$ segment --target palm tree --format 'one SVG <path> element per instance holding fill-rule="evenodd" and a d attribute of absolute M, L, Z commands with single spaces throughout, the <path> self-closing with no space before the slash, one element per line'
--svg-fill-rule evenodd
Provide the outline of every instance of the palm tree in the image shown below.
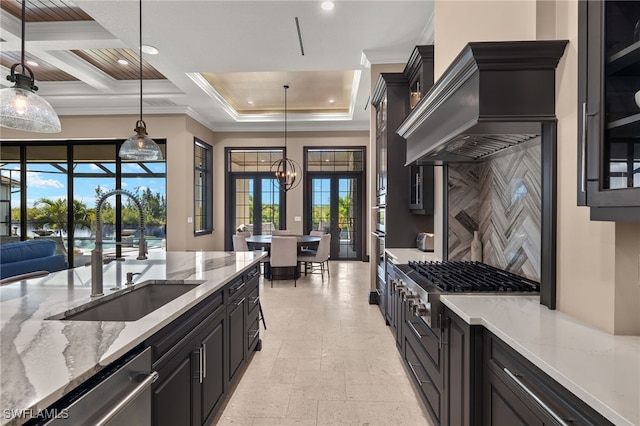
<path fill-rule="evenodd" d="M 49 224 L 51 228 L 57 231 L 61 237 L 63 231 L 66 233 L 68 229 L 67 216 L 67 199 L 61 199 L 53 200 L 45 198 L 41 198 L 34 203 L 34 207 L 44 206 L 39 209 L 37 216 L 33 221 L 39 226 Z M 83 228 L 90 228 L 92 222 L 91 213 L 83 202 L 73 199 L 73 216 L 74 224 Z"/>

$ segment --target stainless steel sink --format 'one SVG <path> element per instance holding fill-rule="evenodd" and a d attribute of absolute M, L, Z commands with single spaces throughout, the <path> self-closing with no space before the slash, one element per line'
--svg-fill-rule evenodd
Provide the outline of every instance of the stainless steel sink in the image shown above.
<path fill-rule="evenodd" d="M 129 289 L 125 289 L 120 292 L 83 305 L 66 312 L 52 316 L 46 319 L 53 320 L 96 321 L 135 321 L 143 317 L 203 283 L 204 281 L 193 282 L 175 281 L 162 281 L 154 280 L 140 283 Z"/>

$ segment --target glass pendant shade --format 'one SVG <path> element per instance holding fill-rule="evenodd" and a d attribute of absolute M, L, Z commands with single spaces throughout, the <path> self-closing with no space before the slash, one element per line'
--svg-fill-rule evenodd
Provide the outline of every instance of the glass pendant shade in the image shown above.
<path fill-rule="evenodd" d="M 146 127 L 145 122 L 141 120 L 136 123 L 136 135 L 129 138 L 124 142 L 119 151 L 119 156 L 124 159 L 143 161 L 163 160 L 162 152 L 158 145 L 153 140 L 147 136 Z"/>
<path fill-rule="evenodd" d="M 41 97 L 29 90 L 21 88 L 17 86 L 0 90 L 0 125 L 7 128 L 44 133 L 56 133 L 61 132 L 61 124 L 57 115 L 49 103 Z"/>
<path fill-rule="evenodd" d="M 158 145 L 153 140 L 147 136 L 146 123 L 142 120 L 143 88 L 142 41 L 142 0 L 139 0 L 139 81 L 140 89 L 139 93 L 140 119 L 136 122 L 135 135 L 129 138 L 124 142 L 119 151 L 119 157 L 126 160 L 145 161 L 163 160 L 162 152 Z"/>

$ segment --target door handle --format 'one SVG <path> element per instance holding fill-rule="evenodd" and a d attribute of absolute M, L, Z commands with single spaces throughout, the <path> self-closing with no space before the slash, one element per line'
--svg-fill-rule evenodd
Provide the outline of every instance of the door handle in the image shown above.
<path fill-rule="evenodd" d="M 155 382 L 159 376 L 158 372 L 154 371 L 146 376 L 140 383 L 140 384 L 115 405 L 101 418 L 95 423 L 98 426 L 104 426 L 120 412 L 131 402 Z"/>

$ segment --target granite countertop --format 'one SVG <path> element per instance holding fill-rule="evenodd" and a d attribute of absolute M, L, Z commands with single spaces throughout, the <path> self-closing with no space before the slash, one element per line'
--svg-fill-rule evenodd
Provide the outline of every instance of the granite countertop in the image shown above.
<path fill-rule="evenodd" d="M 400 264 L 406 264 L 409 260 L 420 261 L 436 261 L 441 259 L 436 258 L 434 252 L 425 252 L 420 250 L 416 248 L 388 248 L 385 250 L 390 257 L 390 259 L 393 263 Z"/>
<path fill-rule="evenodd" d="M 136 321 L 122 322 L 66 321 L 45 319 L 91 301 L 90 292 L 91 267 L 83 267 L 57 272 L 41 278 L 18 282 L 0 287 L 0 406 L 3 411 L 0 417 L 0 424 L 21 424 L 29 418 L 12 418 L 3 410 L 44 409 L 101 369 L 117 359 L 237 276 L 248 267 L 258 262 L 265 254 L 261 252 L 151 252 L 147 261 L 128 257 L 125 262 L 113 262 L 104 266 L 104 295 L 113 294 L 109 289 L 115 285 L 124 286 L 126 272 L 141 273 L 133 278 L 137 284 L 149 280 L 178 280 L 203 282 L 201 285 Z"/>
<path fill-rule="evenodd" d="M 640 336 L 616 336 L 600 330 L 558 311 L 551 310 L 540 304 L 538 296 L 444 295 L 440 300 L 468 323 L 482 325 L 555 380 L 616 425 L 640 425 Z"/>

